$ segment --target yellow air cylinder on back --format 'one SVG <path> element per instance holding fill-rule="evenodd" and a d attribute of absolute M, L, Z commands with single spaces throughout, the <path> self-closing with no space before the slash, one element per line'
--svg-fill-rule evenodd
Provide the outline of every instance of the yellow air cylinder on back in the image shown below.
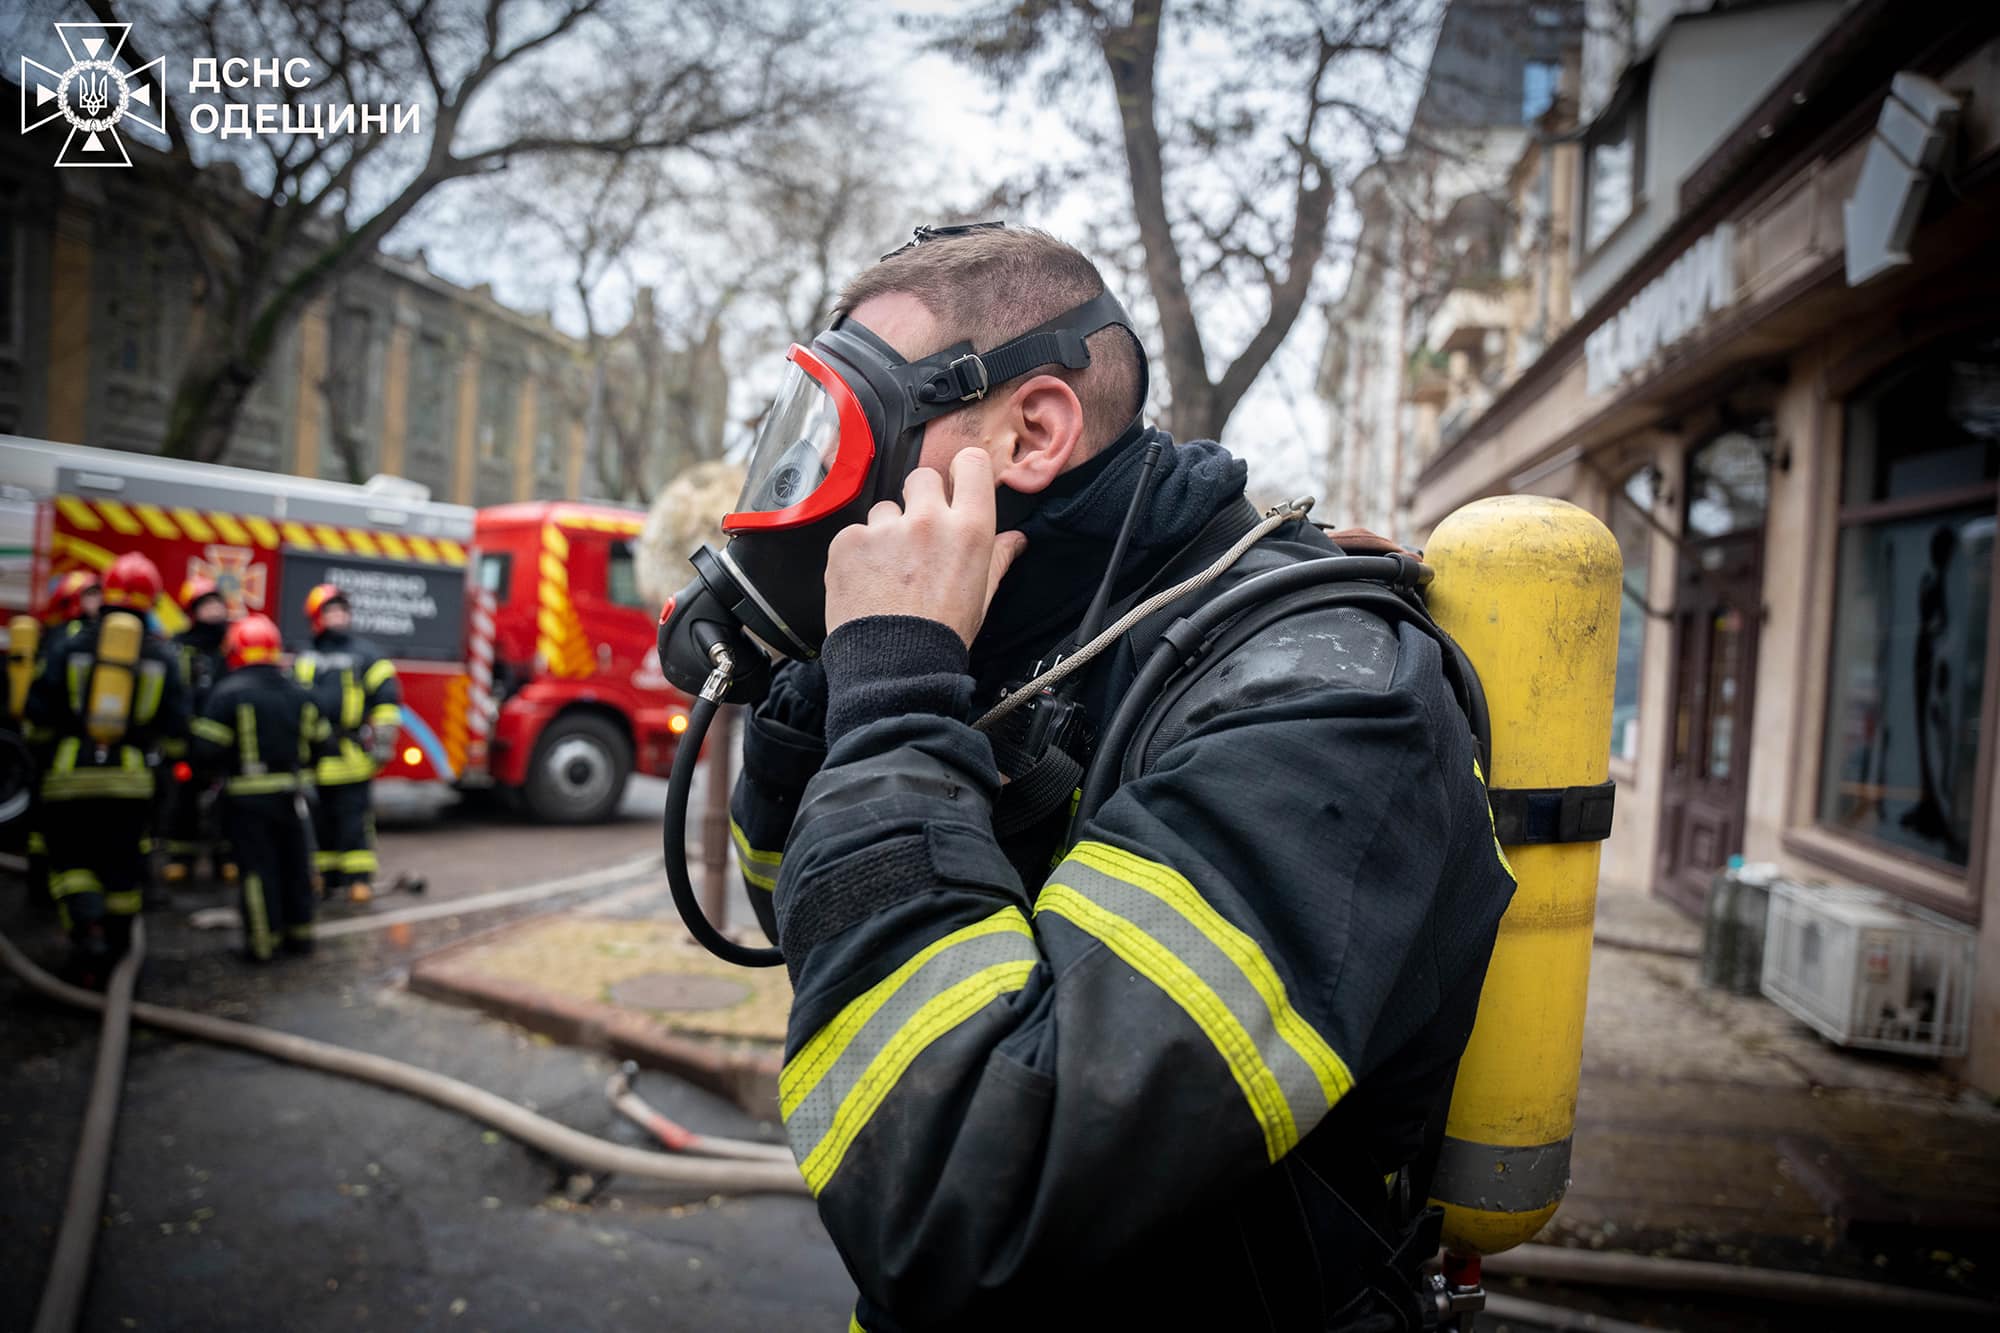
<path fill-rule="evenodd" d="M 20 718 L 24 712 L 28 692 L 35 675 L 36 657 L 41 630 L 40 622 L 32 615 L 23 614 L 12 617 L 8 623 L 7 674 L 7 706 L 10 717 Z"/>
<path fill-rule="evenodd" d="M 1518 886 L 1500 927 L 1472 1035 L 1459 1068 L 1432 1195 L 1446 1209 L 1445 1244 L 1459 1252 L 1490 1255 L 1527 1241 L 1552 1218 L 1569 1183 L 1570 1145 L 1575 1117 L 1600 852 L 1597 840 L 1505 846 Z M 1428 601 L 1437 622 L 1457 640 L 1478 672 L 1492 715 L 1492 789 L 1594 788 L 1607 780 L 1622 568 L 1617 542 L 1597 518 L 1567 502 L 1534 495 L 1477 500 L 1441 522 L 1424 553 L 1435 574 Z"/>
<path fill-rule="evenodd" d="M 130 724 L 139 662 L 145 634 L 145 624 L 131 612 L 106 610 L 100 619 L 93 663 L 83 709 L 86 731 L 95 743 L 109 745 L 121 740 Z"/>

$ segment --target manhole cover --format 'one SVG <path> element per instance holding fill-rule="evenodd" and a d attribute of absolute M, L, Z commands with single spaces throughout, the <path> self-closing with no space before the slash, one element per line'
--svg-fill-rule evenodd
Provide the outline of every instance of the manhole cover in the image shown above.
<path fill-rule="evenodd" d="M 651 1010 L 710 1010 L 728 1008 L 750 997 L 753 992 L 749 983 L 723 976 L 667 973 L 645 974 L 620 981 L 610 987 L 611 998 L 618 1003 Z"/>

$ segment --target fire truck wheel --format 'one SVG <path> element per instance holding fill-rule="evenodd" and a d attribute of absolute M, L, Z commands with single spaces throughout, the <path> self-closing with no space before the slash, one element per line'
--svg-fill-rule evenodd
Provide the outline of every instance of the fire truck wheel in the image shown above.
<path fill-rule="evenodd" d="M 545 822 L 573 824 L 600 822 L 612 816 L 618 809 L 633 762 L 628 742 L 616 727 L 598 716 L 579 714 L 557 718 L 543 734 L 524 788 L 530 812 Z"/>

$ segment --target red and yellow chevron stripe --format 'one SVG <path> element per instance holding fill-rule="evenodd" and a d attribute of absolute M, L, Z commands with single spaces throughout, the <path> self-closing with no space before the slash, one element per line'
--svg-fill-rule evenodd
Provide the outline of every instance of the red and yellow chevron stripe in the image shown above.
<path fill-rule="evenodd" d="M 550 521 L 565 528 L 630 536 L 637 536 L 643 528 L 644 515 L 596 511 L 560 506 L 550 512 Z"/>
<path fill-rule="evenodd" d="M 547 665 L 547 669 L 558 678 L 585 678 L 595 673 L 595 661 L 570 597 L 567 569 L 569 542 L 556 521 L 545 522 L 541 528 L 542 546 L 538 568 L 537 654 Z"/>
<path fill-rule="evenodd" d="M 66 526 L 75 534 L 103 534 L 107 537 L 148 535 L 159 540 L 182 540 L 276 549 L 282 546 L 291 549 L 462 567 L 468 559 L 465 546 L 457 541 L 398 534 L 369 529 L 273 520 L 262 517 L 96 498 L 61 495 L 54 502 Z"/>

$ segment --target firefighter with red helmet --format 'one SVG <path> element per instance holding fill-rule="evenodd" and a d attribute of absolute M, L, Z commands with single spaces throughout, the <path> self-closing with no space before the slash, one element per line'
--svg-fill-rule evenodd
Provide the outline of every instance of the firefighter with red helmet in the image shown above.
<path fill-rule="evenodd" d="M 160 572 L 146 556 L 132 551 L 115 560 L 104 577 L 102 608 L 75 633 L 53 646 L 29 694 L 27 717 L 47 738 L 49 757 L 42 782 L 41 800 L 50 871 L 50 889 L 74 945 L 70 971 L 83 984 L 100 985 L 129 940 L 130 920 L 141 908 L 148 879 L 145 848 L 155 800 L 154 764 L 163 746 L 184 741 L 187 727 L 185 692 L 169 646 L 147 629 L 147 618 L 161 593 Z"/>
<path fill-rule="evenodd" d="M 319 761 L 316 771 L 316 865 L 327 900 L 370 901 L 377 868 L 370 785 L 376 772 L 395 751 L 401 720 L 401 693 L 394 664 L 369 641 L 352 633 L 352 607 L 346 594 L 334 584 L 324 582 L 308 592 L 304 608 L 314 636 L 311 647 L 297 656 L 293 669 L 296 680 L 310 691 L 332 730 L 333 752 Z"/>
<path fill-rule="evenodd" d="M 39 673 L 52 650 L 80 631 L 97 613 L 103 597 L 100 576 L 93 570 L 77 569 L 50 578 L 41 619 L 44 629 L 36 644 L 34 670 Z M 26 841 L 27 874 L 32 904 L 54 908 L 48 892 L 48 851 L 39 802 L 41 775 L 46 772 L 52 746 L 47 730 L 26 715 L 21 720 L 21 732 L 34 772 L 30 787 L 32 806 L 29 814 Z"/>
<path fill-rule="evenodd" d="M 236 856 L 246 955 L 256 962 L 270 961 L 275 947 L 297 954 L 312 952 L 314 905 L 305 795 L 331 731 L 310 694 L 279 667 L 282 644 L 278 628 L 267 616 L 252 614 L 228 627 L 223 643 L 227 672 L 209 693 L 191 724 L 196 759 L 205 767 L 223 773 L 222 823 Z"/>
<path fill-rule="evenodd" d="M 214 580 L 198 577 L 185 581 L 178 599 L 191 624 L 174 638 L 173 646 L 187 692 L 190 716 L 200 716 L 205 702 L 225 672 L 224 639 L 231 627 L 228 604 Z M 202 828 L 204 799 L 212 785 L 201 765 L 176 770 L 173 781 L 166 786 L 162 826 L 167 859 L 162 872 L 168 884 L 187 881 L 206 842 Z"/>

